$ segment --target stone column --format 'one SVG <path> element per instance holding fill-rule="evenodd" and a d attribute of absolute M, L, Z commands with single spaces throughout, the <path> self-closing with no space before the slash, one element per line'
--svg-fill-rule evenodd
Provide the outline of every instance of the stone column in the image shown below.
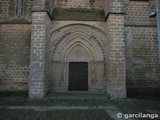
<path fill-rule="evenodd" d="M 106 3 L 106 7 L 109 7 L 107 8 L 106 9 L 106 25 L 107 43 L 107 69 L 107 89 L 106 89 L 111 99 L 114 98 L 126 98 L 126 71 L 125 52 L 125 45 L 124 26 L 124 8 L 123 3 L 122 1 L 112 0 L 107 0 Z"/>
<path fill-rule="evenodd" d="M 48 25 L 50 21 L 50 19 L 47 13 L 48 12 L 32 12 L 32 23 L 31 40 L 31 48 L 30 65 L 29 82 L 29 97 L 32 98 L 43 98 L 47 93 L 49 88 L 48 85 L 48 77 L 46 71 L 47 71 L 48 61 L 46 60 L 47 58 L 47 54 L 49 46 L 48 47 L 49 43 L 47 32 L 48 30 Z"/>

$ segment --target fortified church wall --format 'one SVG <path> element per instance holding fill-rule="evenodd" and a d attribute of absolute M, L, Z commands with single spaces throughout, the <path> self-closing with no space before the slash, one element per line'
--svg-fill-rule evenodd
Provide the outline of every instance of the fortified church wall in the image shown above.
<path fill-rule="evenodd" d="M 71 0 L 24 0 L 23 4 L 19 1 L 2 0 L 0 3 L 0 91 L 29 90 L 29 98 L 43 98 L 48 92 L 58 91 L 67 92 L 69 88 L 70 63 L 76 62 L 81 63 L 87 63 L 88 67 L 88 91 L 97 92 L 106 92 L 110 98 L 126 98 L 127 94 L 133 94 L 138 92 L 142 93 L 153 93 L 158 94 L 160 87 L 160 64 L 158 58 L 158 46 L 157 35 L 156 18 L 148 18 L 150 10 L 155 10 L 155 4 L 154 0 Z"/>

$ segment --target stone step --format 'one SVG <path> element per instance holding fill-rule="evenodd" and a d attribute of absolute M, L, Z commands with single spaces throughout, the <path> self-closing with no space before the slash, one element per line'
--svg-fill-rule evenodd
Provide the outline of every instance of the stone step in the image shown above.
<path fill-rule="evenodd" d="M 85 92 L 81 91 L 72 91 L 68 92 L 53 92 L 48 94 L 45 98 L 46 99 L 108 99 L 109 98 L 107 94 L 103 93 L 96 93 L 90 92 L 86 91 L 88 92 L 83 91 Z"/>

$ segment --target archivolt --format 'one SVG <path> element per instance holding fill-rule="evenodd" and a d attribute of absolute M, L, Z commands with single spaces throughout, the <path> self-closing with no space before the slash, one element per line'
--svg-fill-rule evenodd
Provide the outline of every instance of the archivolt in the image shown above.
<path fill-rule="evenodd" d="M 88 53 L 89 56 L 91 61 L 94 61 L 94 57 L 92 56 L 94 56 L 92 51 L 87 47 L 89 46 L 87 46 L 83 43 L 79 41 L 78 41 L 74 43 L 64 49 L 62 55 L 61 53 L 61 58 L 66 61 L 67 61 L 67 57 L 69 53 L 72 49 L 78 45 L 82 46 Z"/>
<path fill-rule="evenodd" d="M 53 56 L 52 60 L 56 61 L 60 61 L 64 60 L 64 59 L 73 46 L 76 46 L 74 45 L 79 44 L 85 48 L 91 56 L 92 61 L 93 59 L 97 61 L 103 61 L 104 59 L 104 50 L 103 48 L 104 44 L 100 37 L 98 38 L 95 36 L 93 31 L 86 27 L 82 26 L 73 26 L 67 29 L 62 33 L 54 40 L 52 40 L 52 42 L 51 49 L 53 53 L 52 57 Z M 54 37 L 53 35 L 52 37 Z"/>

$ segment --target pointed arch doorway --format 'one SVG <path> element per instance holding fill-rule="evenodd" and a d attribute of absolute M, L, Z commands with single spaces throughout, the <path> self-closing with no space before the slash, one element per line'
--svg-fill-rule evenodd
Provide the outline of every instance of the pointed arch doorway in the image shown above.
<path fill-rule="evenodd" d="M 89 72 L 88 67 L 88 63 L 90 60 L 91 59 L 89 55 L 89 51 L 87 51 L 87 47 L 86 49 L 84 45 L 83 47 L 83 44 L 82 44 L 78 42 L 78 43 L 73 45 L 70 49 L 67 56 L 66 61 L 68 61 L 68 73 L 69 71 L 68 78 L 68 90 L 71 91 L 88 91 L 88 74 Z"/>
<path fill-rule="evenodd" d="M 66 26 L 65 30 L 66 28 L 71 29 L 66 31 L 67 33 L 64 37 L 60 37 L 56 38 L 56 35 L 53 34 L 52 39 L 53 42 L 51 50 L 53 50 L 52 55 L 52 78 L 51 83 L 52 85 L 51 90 L 55 91 L 56 92 L 79 91 L 98 92 L 104 92 L 105 90 L 105 85 L 104 66 L 105 68 L 104 55 L 102 45 L 105 45 L 100 42 L 101 38 L 97 38 L 90 29 L 90 27 L 82 25 L 74 25 L 72 26 Z M 62 32 L 62 36 L 63 34 L 65 32 Z M 64 29 L 63 27 L 62 30 Z"/>
<path fill-rule="evenodd" d="M 69 91 L 88 91 L 88 62 L 70 62 L 69 65 Z"/>

